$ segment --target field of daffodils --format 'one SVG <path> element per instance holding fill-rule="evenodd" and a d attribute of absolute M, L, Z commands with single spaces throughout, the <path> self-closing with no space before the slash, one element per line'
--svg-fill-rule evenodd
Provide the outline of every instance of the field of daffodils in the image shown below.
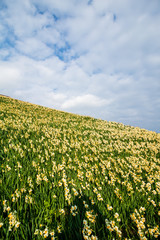
<path fill-rule="evenodd" d="M 129 240 L 160 239 L 160 134 L 142 129 L 124 125 L 119 123 L 109 122 L 59 111 L 12 99 L 4 96 L 0 96 L 0 239 L 33 240 L 45 239 L 78 240 L 84 239 L 97 240 L 112 240 L 116 239 Z"/>

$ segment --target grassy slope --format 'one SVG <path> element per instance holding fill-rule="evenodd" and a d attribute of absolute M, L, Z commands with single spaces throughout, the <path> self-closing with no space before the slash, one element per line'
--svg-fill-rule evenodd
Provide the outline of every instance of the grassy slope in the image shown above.
<path fill-rule="evenodd" d="M 119 239 L 146 239 L 155 239 L 158 235 L 160 230 L 157 226 L 160 222 L 160 135 L 153 132 L 116 123 L 99 120 L 59 111 L 15 100 L 4 96 L 0 96 L 0 177 L 0 239 L 55 239 L 97 239 Z"/>

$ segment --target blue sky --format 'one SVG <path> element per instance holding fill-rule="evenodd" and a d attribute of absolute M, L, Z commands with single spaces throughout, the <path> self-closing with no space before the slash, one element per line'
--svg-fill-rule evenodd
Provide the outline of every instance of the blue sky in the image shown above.
<path fill-rule="evenodd" d="M 121 122 L 128 125 L 137 126 L 153 131 L 160 132 L 160 22 L 160 0 L 114 0 L 40 0 L 0 0 L 0 93 L 22 100 L 65 111 L 83 115 L 87 115 L 106 120 L 111 121 Z"/>

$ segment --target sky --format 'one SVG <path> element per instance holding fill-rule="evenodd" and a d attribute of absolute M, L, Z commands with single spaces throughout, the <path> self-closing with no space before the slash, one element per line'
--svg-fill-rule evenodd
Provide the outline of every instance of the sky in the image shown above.
<path fill-rule="evenodd" d="M 49 107 L 56 109 L 105 120 L 119 122 L 127 125 L 136 126 L 153 131 L 160 132 L 160 0 L 154 0 L 72 0 L 0 0 L 0 94 L 4 94 L 17 99 Z"/>

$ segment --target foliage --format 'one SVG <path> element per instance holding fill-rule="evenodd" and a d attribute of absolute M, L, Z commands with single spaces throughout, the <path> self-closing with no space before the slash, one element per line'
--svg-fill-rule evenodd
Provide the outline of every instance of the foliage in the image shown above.
<path fill-rule="evenodd" d="M 109 122 L 59 111 L 0 96 L 0 175 L 0 239 L 75 239 L 156 239 L 160 234 L 159 225 L 160 221 L 160 134 L 142 129 L 124 125 L 119 123 Z"/>

